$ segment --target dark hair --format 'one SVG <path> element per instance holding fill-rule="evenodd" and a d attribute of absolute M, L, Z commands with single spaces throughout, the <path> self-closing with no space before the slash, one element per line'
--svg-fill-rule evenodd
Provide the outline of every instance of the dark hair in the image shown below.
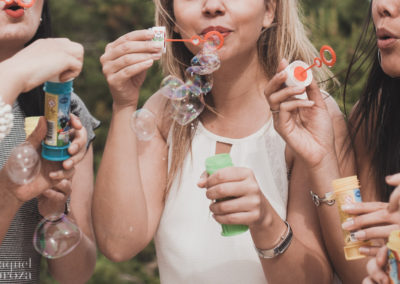
<path fill-rule="evenodd" d="M 34 116 L 43 115 L 44 111 L 44 95 L 43 86 L 39 86 L 26 93 L 22 93 L 18 98 L 19 105 L 26 116 Z M 37 40 L 43 38 L 48 38 L 52 36 L 50 14 L 48 1 L 44 0 L 42 12 L 41 17 L 41 22 L 36 33 L 33 37 L 25 46 L 27 46 Z"/>
<path fill-rule="evenodd" d="M 381 67 L 376 42 L 376 36 L 370 27 L 373 27 L 371 8 L 369 14 L 346 75 L 343 100 L 345 104 L 347 85 L 352 75 L 366 65 L 368 66 L 369 74 L 366 85 L 352 113 L 349 118 L 349 124 L 351 140 L 354 141 L 356 136 L 362 134 L 361 138 L 371 158 L 371 175 L 374 179 L 376 187 L 376 196 L 383 201 L 388 201 L 390 195 L 394 188 L 386 184 L 385 180 L 385 176 L 395 173 L 400 171 L 400 129 L 397 124 L 400 120 L 400 79 L 395 79 L 385 74 Z"/>

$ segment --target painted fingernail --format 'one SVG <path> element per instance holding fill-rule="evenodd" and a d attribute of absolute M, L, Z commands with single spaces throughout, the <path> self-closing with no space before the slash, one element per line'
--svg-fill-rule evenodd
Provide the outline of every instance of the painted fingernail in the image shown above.
<path fill-rule="evenodd" d="M 351 218 L 347 219 L 343 224 L 342 222 L 342 228 L 346 230 L 352 226 L 354 225 L 354 220 Z"/>
<path fill-rule="evenodd" d="M 363 254 L 368 255 L 370 250 L 368 247 L 360 247 L 359 250 L 360 253 Z"/>
<path fill-rule="evenodd" d="M 351 210 L 355 208 L 356 207 L 352 204 L 345 204 L 341 206 L 341 210 L 345 211 L 347 210 Z"/>
<path fill-rule="evenodd" d="M 364 240 L 366 238 L 366 234 L 365 231 L 358 231 L 354 233 L 353 236 L 358 240 Z"/>

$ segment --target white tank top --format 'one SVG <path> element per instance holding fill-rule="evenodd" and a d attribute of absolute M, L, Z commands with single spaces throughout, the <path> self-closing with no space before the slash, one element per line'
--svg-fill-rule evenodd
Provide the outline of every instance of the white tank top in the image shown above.
<path fill-rule="evenodd" d="M 166 284 L 185 284 L 189 283 L 216 284 L 248 284 L 266 283 L 265 278 L 260 261 L 255 251 L 252 239 L 249 231 L 239 235 L 228 237 L 221 236 L 221 226 L 213 219 L 209 210 L 210 200 L 206 198 L 205 190 L 197 187 L 200 176 L 205 170 L 205 162 L 206 158 L 214 155 L 217 142 L 232 144 L 231 155 L 234 165 L 252 169 L 261 189 L 273 207 L 282 219 L 286 219 L 286 214 L 288 191 L 287 169 L 285 159 L 285 143 L 275 130 L 271 118 L 264 126 L 255 133 L 247 137 L 239 139 L 232 139 L 219 136 L 209 132 L 200 122 L 192 143 L 192 154 L 189 153 L 184 161 L 181 184 L 178 184 L 178 177 L 174 182 L 167 197 L 165 206 L 155 238 L 155 242 L 161 283 Z M 169 162 L 172 154 L 170 149 L 169 156 Z"/>

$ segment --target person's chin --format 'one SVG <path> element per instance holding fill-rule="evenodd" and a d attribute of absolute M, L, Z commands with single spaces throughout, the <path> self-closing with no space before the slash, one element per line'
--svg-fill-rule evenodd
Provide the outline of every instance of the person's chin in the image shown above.
<path fill-rule="evenodd" d="M 400 78 L 400 59 L 396 62 L 399 62 L 399 64 L 395 64 L 393 63 L 397 61 L 393 61 L 389 64 L 384 64 L 386 63 L 382 62 L 382 68 L 386 75 L 390 76 L 392 78 Z"/>

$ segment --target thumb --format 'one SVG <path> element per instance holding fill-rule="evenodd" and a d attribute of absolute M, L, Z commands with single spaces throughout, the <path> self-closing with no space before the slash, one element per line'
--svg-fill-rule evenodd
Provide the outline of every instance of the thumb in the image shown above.
<path fill-rule="evenodd" d="M 326 108 L 326 105 L 322 97 L 321 92 L 318 85 L 315 80 L 314 78 L 312 82 L 306 89 L 306 91 L 309 99 L 315 102 L 315 105 L 324 108 Z"/>
<path fill-rule="evenodd" d="M 45 137 L 47 132 L 47 126 L 46 121 L 44 117 L 41 117 L 39 120 L 37 125 L 35 129 L 32 133 L 27 139 L 27 143 L 28 142 L 36 149 L 40 146 L 41 142 Z"/>
<path fill-rule="evenodd" d="M 284 58 L 285 59 L 282 59 L 278 66 L 276 74 L 277 73 L 278 73 L 282 71 L 289 65 L 288 61 Z"/>

